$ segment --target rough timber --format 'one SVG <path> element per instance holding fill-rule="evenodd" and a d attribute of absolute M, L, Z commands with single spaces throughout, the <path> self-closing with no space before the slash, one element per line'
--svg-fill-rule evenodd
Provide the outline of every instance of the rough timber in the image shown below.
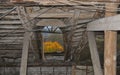
<path fill-rule="evenodd" d="M 92 33 L 98 31 L 110 31 L 110 33 L 106 33 L 105 38 L 107 37 L 109 38 L 109 36 L 111 37 L 108 41 L 105 39 L 106 43 L 105 44 L 107 45 L 105 49 L 109 49 L 107 47 L 114 45 L 115 47 L 115 42 L 112 44 L 113 43 L 107 44 L 111 41 L 109 40 L 115 41 L 116 39 L 110 35 L 115 35 L 111 33 L 113 32 L 111 31 L 119 31 L 120 29 L 119 25 L 120 23 L 119 19 L 120 15 L 118 15 L 110 17 L 105 17 L 105 4 L 112 4 L 114 1 L 114 5 L 119 3 L 118 1 L 102 0 L 98 0 L 98 2 L 93 2 L 97 0 L 85 0 L 87 1 L 79 0 L 81 1 L 73 0 L 55 0 L 51 1 L 47 0 L 43 1 L 44 0 L 23 1 L 17 2 L 17 0 L 11 0 L 11 2 L 9 3 L 1 3 L 0 6 L 0 16 L 1 14 L 0 21 L 0 58 L 3 59 L 15 59 L 15 60 L 21 57 L 21 54 L 27 58 L 27 54 L 29 54 L 32 58 L 33 52 L 35 56 L 36 54 L 37 60 L 41 60 L 41 58 L 38 58 L 38 53 L 40 49 L 38 49 L 37 45 L 39 44 L 34 42 L 37 40 L 27 36 L 25 37 L 22 35 L 27 32 L 30 33 L 35 32 L 39 27 L 39 32 L 47 32 L 40 30 L 45 26 L 43 25 L 47 26 L 47 24 L 51 24 L 53 26 L 59 27 L 62 31 L 64 39 L 66 52 L 65 50 L 65 61 L 68 61 L 69 59 L 74 61 L 75 60 L 71 58 L 77 58 L 78 56 L 73 55 L 75 51 L 76 53 L 81 50 L 81 40 L 86 40 L 83 34 L 87 29 L 88 33 Z M 91 52 L 94 52 L 91 56 L 94 68 L 94 73 L 97 75 L 102 75 L 100 62 L 99 59 L 97 51 L 96 47 L 96 45 L 94 50 L 91 46 L 95 45 L 95 37 L 91 35 L 93 35 L 94 34 L 88 34 L 88 38 L 90 46 Z M 17 7 L 21 6 L 25 8 L 28 16 L 29 16 L 29 20 L 25 15 L 25 19 L 27 19 L 27 21 L 23 24 L 24 23 L 20 20 L 20 16 L 18 12 L 15 8 L 19 8 Z M 21 75 L 26 75 L 27 61 L 28 60 L 22 59 L 21 70 Z M 26 37 L 31 38 L 30 42 L 31 41 L 35 43 L 34 51 L 30 48 L 28 53 L 29 43 L 29 40 L 23 43 L 23 39 L 26 39 Z M 105 70 L 107 71 L 108 69 L 109 73 L 105 72 L 105 75 L 106 75 L 110 74 L 115 75 L 116 69 L 114 69 L 116 67 L 112 67 L 113 71 L 110 71 L 109 68 L 110 67 L 108 64 L 107 68 L 105 65 Z M 30 25 L 30 22 L 35 24 L 36 25 L 35 29 L 33 26 L 32 28 L 28 25 L 27 27 L 23 25 L 29 23 Z M 110 7 L 107 8 L 106 12 L 111 12 Z M 22 45 L 23 47 L 23 51 L 27 51 L 23 54 L 22 49 Z M 60 66 L 65 65 L 69 63 L 63 63 L 65 64 L 60 64 L 62 65 Z M 111 11 L 115 11 L 114 12 L 118 9 L 117 8 L 113 8 L 116 9 Z M 36 39 L 41 41 L 42 41 L 42 37 L 41 39 Z M 42 51 L 40 51 L 41 56 L 42 55 Z M 107 53 L 105 57 L 107 60 Z M 111 66 L 115 65 L 113 61 L 113 63 Z M 78 62 L 80 60 L 78 60 L 74 62 Z M 41 66 L 39 63 L 37 66 Z M 92 41 L 94 44 L 91 45 Z M 115 52 L 115 48 L 112 49 L 114 49 L 113 51 Z M 54 33 L 58 33 L 56 32 L 51 32 Z M 27 43 L 27 46 L 24 44 Z M 10 65 L 8 64 L 8 66 L 12 66 Z M 13 66 L 17 66 L 15 65 L 13 64 Z M 36 64 L 33 65 L 36 66 Z M 91 50 L 93 49 L 94 51 Z M 112 56 L 115 54 L 111 55 Z M 96 60 L 93 59 L 95 58 Z M 28 61 L 30 60 L 29 58 Z"/>

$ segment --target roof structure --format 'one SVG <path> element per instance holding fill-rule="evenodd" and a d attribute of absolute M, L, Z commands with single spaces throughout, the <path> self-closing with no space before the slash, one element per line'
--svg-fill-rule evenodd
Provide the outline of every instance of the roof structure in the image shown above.
<path fill-rule="evenodd" d="M 95 75 L 103 75 L 100 62 L 99 56 L 95 39 L 96 39 L 94 32 L 97 35 L 102 35 L 105 30 L 105 52 L 102 52 L 102 54 L 105 53 L 105 59 L 111 59 L 105 62 L 111 61 L 109 65 L 108 66 L 106 62 L 104 67 L 105 71 L 105 75 L 115 75 L 115 62 L 117 61 L 112 58 L 116 55 L 116 32 L 120 30 L 119 25 L 119 17 L 120 15 L 116 15 L 119 10 L 118 5 L 120 4 L 118 0 L 5 0 L 1 0 L 0 7 L 0 57 L 1 61 L 0 62 L 0 66 L 3 66 L 2 61 L 7 62 L 5 63 L 11 62 L 11 64 L 6 64 L 9 66 L 13 66 L 20 65 L 20 60 L 18 59 L 21 59 L 21 64 L 20 75 L 26 75 L 27 62 L 29 62 L 28 65 L 33 66 L 42 66 L 40 65 L 44 63 L 44 65 L 48 66 L 55 65 L 56 67 L 56 64 L 51 64 L 55 61 L 44 62 L 45 58 L 44 55 L 43 38 L 41 32 L 47 32 L 42 29 L 46 26 L 54 26 L 60 28 L 62 32 L 64 41 L 64 46 L 65 52 L 64 59 L 65 60 L 57 64 L 63 66 L 70 66 L 74 64 L 76 65 L 85 64 L 91 65 L 93 62 L 93 66 Z M 58 33 L 54 30 L 53 31 L 49 31 L 46 33 Z M 113 70 L 111 74 L 109 74 L 110 70 L 109 68 L 112 68 Z M 11 59 L 15 60 L 16 61 L 11 61 Z M 39 64 L 34 64 L 36 62 Z M 28 59 L 28 55 L 29 53 L 29 57 Z M 90 55 L 91 53 L 91 57 L 90 59 Z M 110 50 L 111 52 L 108 51 Z M 79 61 L 82 60 L 84 61 Z"/>

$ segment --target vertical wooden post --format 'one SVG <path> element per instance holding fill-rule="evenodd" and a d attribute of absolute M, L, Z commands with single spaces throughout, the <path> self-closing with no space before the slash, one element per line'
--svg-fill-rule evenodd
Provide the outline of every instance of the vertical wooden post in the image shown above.
<path fill-rule="evenodd" d="M 72 75 L 76 75 L 75 65 L 72 65 Z"/>
<path fill-rule="evenodd" d="M 21 64 L 20 71 L 20 75 L 26 75 L 27 73 L 27 67 L 28 53 L 29 46 L 30 38 L 30 32 L 25 32 L 24 36 L 23 45 L 22 53 Z"/>
<path fill-rule="evenodd" d="M 100 62 L 99 56 L 96 43 L 95 38 L 94 32 L 88 32 L 88 40 L 90 49 L 91 57 L 93 65 L 94 71 L 94 75 L 103 75 L 101 67 Z"/>
<path fill-rule="evenodd" d="M 105 34 L 104 40 L 105 38 L 104 47 L 104 75 L 116 75 L 116 50 L 117 36 L 117 32 L 113 31 L 106 31 L 104 32 Z M 114 11 L 115 12 L 110 12 L 108 12 L 106 11 L 106 14 L 105 13 L 106 17 L 115 15 L 116 14 L 115 11 L 118 6 L 119 5 L 114 4 L 106 4 L 106 10 L 112 10 L 110 11 Z"/>
<path fill-rule="evenodd" d="M 88 75 L 88 66 L 86 64 L 86 75 Z"/>
<path fill-rule="evenodd" d="M 44 36 L 42 36 L 42 58 L 44 62 L 45 60 L 45 55 L 44 52 L 45 54 L 44 49 Z"/>
<path fill-rule="evenodd" d="M 66 61 L 70 59 L 69 57 L 70 55 L 70 51 L 67 50 L 69 50 L 68 47 L 68 34 L 69 33 L 65 32 L 65 30 L 61 28 L 61 30 L 63 34 L 62 33 L 63 37 L 63 40 L 64 44 L 63 42 L 64 46 L 64 52 L 65 50 L 64 57 L 64 61 Z"/>
<path fill-rule="evenodd" d="M 32 38 L 31 39 L 30 35 L 35 33 L 31 32 L 25 32 L 24 38 L 23 45 L 22 57 L 21 62 L 20 75 L 26 75 L 27 71 L 27 66 L 28 54 L 29 44 Z M 26 11 L 25 7 L 23 6 L 18 6 L 17 8 L 18 16 L 22 23 L 25 30 L 31 30 L 35 27 L 35 23 L 32 21 L 30 21 L 30 18 L 27 12 Z M 39 55 L 38 52 L 37 54 Z M 36 39 L 36 41 L 37 41 L 37 40 Z M 36 42 L 36 44 L 37 44 L 37 43 Z M 38 49 L 37 48 L 37 50 L 38 50 Z"/>
<path fill-rule="evenodd" d="M 63 35 L 64 47 L 65 52 L 64 55 L 64 61 L 66 61 L 70 58 L 68 56 L 69 52 L 67 48 L 69 47 L 67 47 L 68 45 L 67 38 L 67 34 L 65 33 L 63 33 Z"/>
<path fill-rule="evenodd" d="M 43 45 L 44 47 L 43 43 L 44 45 L 43 41 L 44 43 L 43 38 L 44 40 L 42 33 L 40 31 L 36 31 L 35 33 L 37 46 L 39 51 L 38 54 L 39 52 L 39 56 L 41 60 L 44 60 L 45 59 L 44 54 L 44 52 Z M 44 27 L 37 27 L 38 30 L 38 28 L 41 29 Z"/>
<path fill-rule="evenodd" d="M 104 58 L 104 68 L 105 72 L 104 70 L 105 74 L 106 75 L 116 75 L 116 43 L 117 37 L 117 33 L 113 31 L 105 31 L 105 45 Z"/>

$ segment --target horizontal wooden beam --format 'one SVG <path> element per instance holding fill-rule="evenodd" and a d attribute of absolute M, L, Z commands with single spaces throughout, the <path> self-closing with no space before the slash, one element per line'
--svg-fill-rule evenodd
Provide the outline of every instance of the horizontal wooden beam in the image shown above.
<path fill-rule="evenodd" d="M 12 20 L 10 19 L 14 20 L 18 20 L 19 19 L 17 15 L 7 15 L 9 16 L 5 16 L 3 19 L 3 20 L 5 19 L 9 19 Z"/>
<path fill-rule="evenodd" d="M 11 40 L 7 39 L 9 40 L 5 39 L 7 40 L 0 40 L 0 43 L 12 43 L 13 41 L 22 43 L 24 41 L 22 40 Z"/>
<path fill-rule="evenodd" d="M 45 1 L 39 0 L 23 0 L 22 2 L 15 0 L 17 1 L 14 0 L 12 0 L 10 1 L 15 3 L 16 1 L 17 4 L 30 5 L 30 3 L 36 5 L 34 4 L 45 5 L 81 5 L 81 2 L 117 2 L 119 1 L 114 1 L 110 0 L 112 1 L 108 0 L 91 0 L 93 1 L 89 0 L 69 0 L 71 1 L 67 0 L 51 0 L 53 1 L 49 0 L 51 1 L 47 0 L 43 0 Z"/>
<path fill-rule="evenodd" d="M 87 27 L 87 31 L 100 31 L 109 30 L 113 30 L 117 31 L 120 30 L 120 18 L 119 20 L 120 16 L 120 15 L 115 15 L 117 16 L 113 16 L 104 18 L 94 21 L 90 23 L 88 23 Z"/>
<path fill-rule="evenodd" d="M 68 67 L 72 66 L 72 63 L 68 63 L 62 62 L 64 63 L 52 62 L 40 62 L 42 63 L 37 63 L 29 64 L 28 62 L 28 67 L 54 67 L 52 66 L 57 67 Z M 6 67 L 20 67 L 20 64 L 18 63 L 15 63 L 11 64 L 6 64 Z M 4 62 L 3 64 L 0 64 L 0 67 L 4 67 L 4 64 L 3 66 Z"/>
<path fill-rule="evenodd" d="M 40 18 L 69 18 L 74 16 L 74 12 L 59 12 L 61 13 L 55 12 L 57 13 L 46 13 L 39 16 L 38 17 L 39 13 L 36 13 L 30 14 L 30 18 L 31 17 L 35 18 L 33 17 Z M 83 12 L 85 13 L 81 13 L 81 16 L 80 14 L 79 19 L 89 19 L 93 18 L 94 13 L 92 12 Z"/>
<path fill-rule="evenodd" d="M 26 31 L 22 29 L 21 30 L 17 29 L 18 30 L 0 30 L 0 34 L 3 33 L 11 33 L 9 32 L 16 33 L 24 33 Z"/>
<path fill-rule="evenodd" d="M 6 36 L 7 37 L 13 37 L 11 38 L 18 37 L 23 37 L 23 34 L 14 34 L 12 33 Z M 1 34 L 1 31 L 0 34 L 0 38 L 3 37 L 5 37 L 5 34 Z M 8 31 L 8 33 L 9 33 L 9 32 Z M 6 32 L 6 34 L 7 34 L 7 33 Z"/>
<path fill-rule="evenodd" d="M 21 21 L 0 21 L 0 24 L 8 25 L 11 24 L 16 24 L 20 25 L 21 23 Z"/>
<path fill-rule="evenodd" d="M 22 37 L 2 37 L 2 40 L 17 40 L 15 39 L 19 40 L 22 40 L 24 38 Z"/>

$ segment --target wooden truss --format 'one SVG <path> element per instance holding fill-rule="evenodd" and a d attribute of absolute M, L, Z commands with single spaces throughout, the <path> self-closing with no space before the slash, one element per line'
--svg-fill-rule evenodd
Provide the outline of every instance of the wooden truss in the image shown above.
<path fill-rule="evenodd" d="M 18 6 L 17 8 L 17 12 L 21 21 L 21 22 L 15 21 L 17 22 L 9 22 L 11 21 L 5 22 L 0 22 L 2 24 L 21 24 L 22 21 L 22 24 L 24 26 L 20 28 L 23 28 L 27 31 L 17 31 L 23 33 L 25 32 L 24 36 L 22 52 L 22 57 L 21 64 L 20 75 L 26 75 L 27 69 L 28 49 L 29 50 L 31 41 L 33 43 L 32 39 L 36 40 L 42 36 L 36 33 L 32 32 L 35 27 L 36 23 L 33 21 L 31 21 L 31 18 L 43 19 L 60 19 L 60 21 L 65 21 L 62 23 L 66 25 L 66 27 L 61 27 L 61 29 L 64 34 L 63 34 L 65 38 L 64 37 L 65 45 L 66 49 L 69 49 L 66 51 L 65 58 L 66 56 L 65 60 L 69 60 L 67 59 L 72 58 L 71 56 L 74 52 L 74 48 L 71 48 L 73 42 L 74 40 L 74 45 L 76 41 L 80 42 L 77 40 L 81 38 L 73 38 L 73 36 L 78 36 L 81 34 L 77 34 L 75 33 L 80 33 L 85 30 L 83 26 L 83 30 L 79 28 L 81 28 L 82 27 L 78 21 L 78 20 L 82 20 L 86 21 L 86 19 L 98 18 L 95 16 L 94 18 L 94 13 L 88 13 L 90 12 L 85 13 L 81 13 L 81 12 L 78 13 L 74 12 L 79 10 L 79 8 L 71 7 L 73 4 L 73 6 L 77 5 L 81 5 L 80 2 L 76 4 L 77 3 L 72 3 L 68 1 L 62 1 L 62 5 L 61 2 L 61 0 L 59 4 L 54 5 L 56 4 L 51 5 L 53 4 L 48 5 L 47 1 L 45 5 L 45 3 L 43 3 L 43 7 L 50 6 L 60 7 L 58 6 L 60 5 L 68 7 L 66 8 L 62 10 L 60 10 L 59 14 L 58 12 L 54 12 L 50 13 L 50 12 L 39 15 L 38 15 L 39 13 L 32 14 L 28 15 L 24 6 Z M 97 31 L 105 31 L 105 65 L 104 67 L 105 71 L 105 75 L 116 75 L 116 39 L 117 35 L 116 31 L 118 31 L 120 30 L 119 25 L 119 18 L 120 16 L 113 16 L 114 15 L 115 15 L 115 13 L 113 14 L 106 12 L 106 16 L 107 18 L 105 18 L 90 22 L 89 24 L 87 21 L 87 28 L 88 34 L 87 32 L 89 44 L 91 55 L 94 70 L 94 74 L 97 75 L 103 75 L 100 63 L 99 57 L 95 40 L 95 37 L 94 32 Z M 36 43 L 37 47 L 36 55 L 37 55 L 39 59 L 44 59 L 43 54 L 42 48 L 39 48 L 38 45 L 39 44 L 41 43 L 42 37 L 41 40 L 33 42 Z M 111 7 L 117 8 L 117 5 L 110 5 L 110 8 Z M 48 10 L 44 9 L 43 9 L 41 13 Z M 109 5 L 106 5 L 106 8 L 109 10 L 111 9 L 107 8 Z M 112 14 L 113 17 L 109 17 L 107 16 L 111 16 Z M 6 31 L 1 31 L 1 33 L 4 32 Z M 68 8 L 72 8 L 73 9 L 68 9 Z M 8 14 L 7 12 L 5 15 L 5 17 L 7 13 Z M 37 5 L 40 6 L 40 5 L 41 4 Z M 10 13 L 12 11 L 11 9 Z M 71 17 L 72 19 L 72 20 L 70 19 Z M 74 31 L 74 32 L 72 31 L 73 29 Z M 3 42 L 3 40 L 0 41 Z M 70 45 L 70 46 L 68 45 L 69 43 Z M 62 8 L 57 8 L 60 9 Z M 87 16 L 85 15 L 88 14 Z M 4 16 L 3 14 L 3 16 L 2 19 Z M 67 39 L 70 38 L 69 40 Z M 70 49 L 71 51 L 68 50 Z M 95 7 L 94 9 L 96 9 Z M 15 18 L 14 16 L 13 18 Z M 67 18 L 67 22 L 66 20 Z M 37 24 L 39 24 L 38 22 Z M 8 39 L 7 41 L 9 41 Z M 73 25 L 70 25 L 71 24 Z M 9 33 L 9 30 L 8 31 Z M 67 33 L 68 32 L 70 33 Z M 71 37 L 68 37 L 69 36 Z M 108 63 L 110 64 L 107 64 Z"/>

